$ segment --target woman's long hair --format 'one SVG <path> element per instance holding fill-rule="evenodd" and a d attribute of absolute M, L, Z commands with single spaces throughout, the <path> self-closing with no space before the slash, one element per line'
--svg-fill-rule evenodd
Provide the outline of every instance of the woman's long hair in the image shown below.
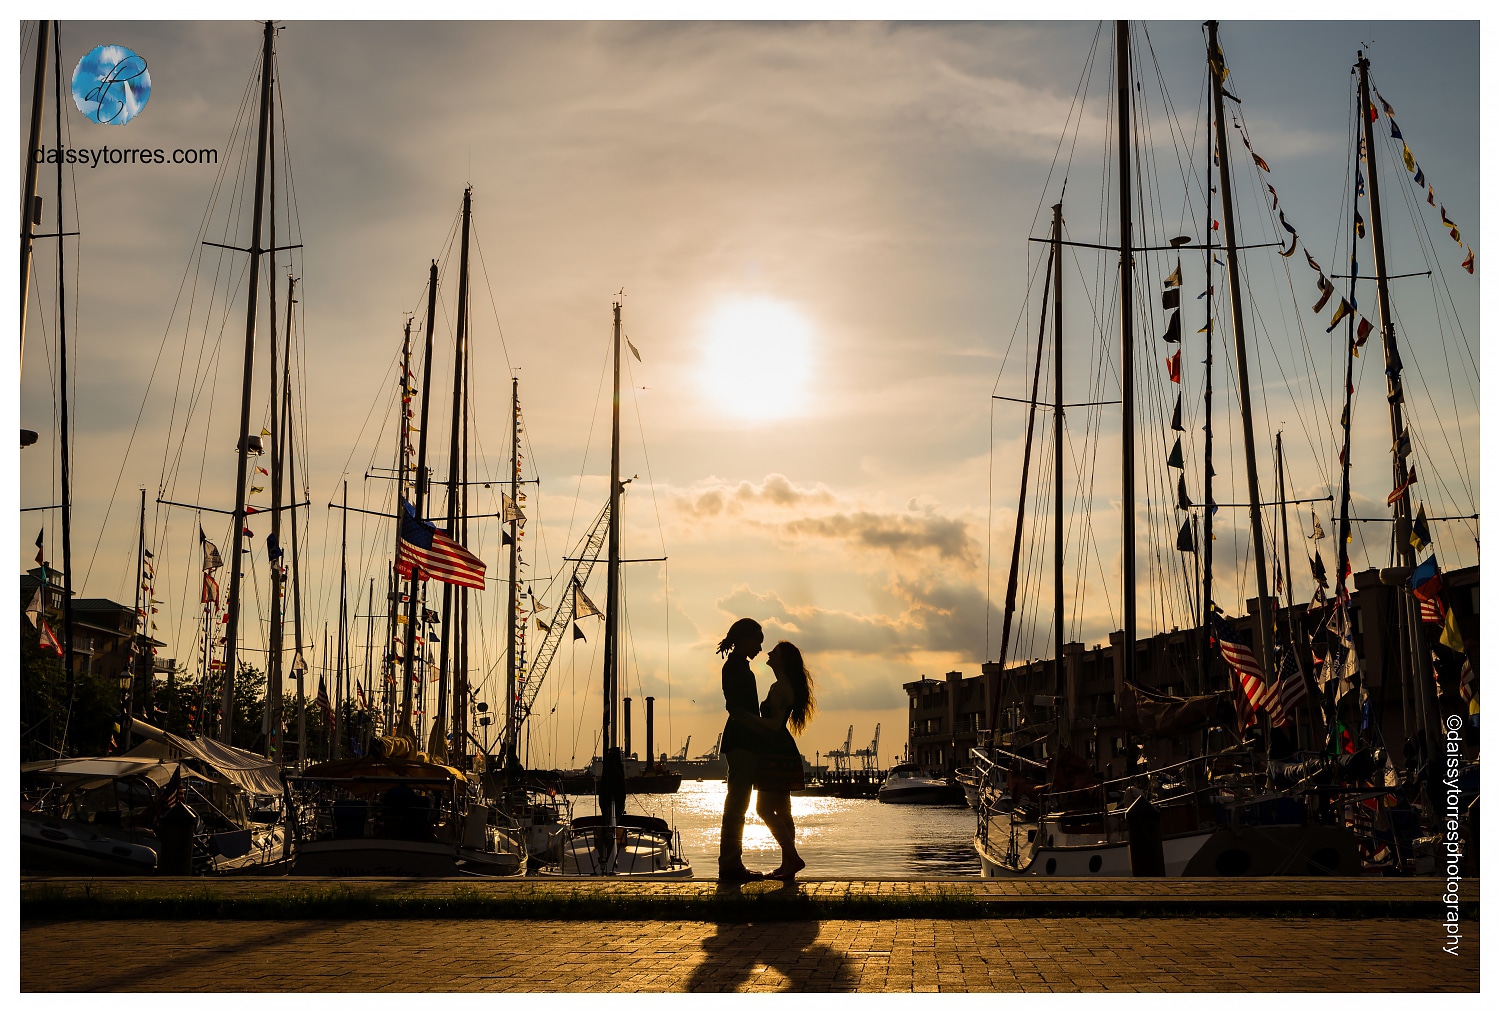
<path fill-rule="evenodd" d="M 793 733 L 800 734 L 816 710 L 816 704 L 812 691 L 812 682 L 799 648 L 790 642 L 784 640 L 777 643 L 768 655 L 768 659 L 773 655 L 779 658 L 793 691 L 793 700 L 788 719 L 788 724 Z"/>
<path fill-rule="evenodd" d="M 745 617 L 738 620 L 732 624 L 724 638 L 720 641 L 716 650 L 719 655 L 723 656 L 733 651 L 736 646 L 758 637 L 763 637 L 763 630 L 760 624 L 752 618 Z"/>

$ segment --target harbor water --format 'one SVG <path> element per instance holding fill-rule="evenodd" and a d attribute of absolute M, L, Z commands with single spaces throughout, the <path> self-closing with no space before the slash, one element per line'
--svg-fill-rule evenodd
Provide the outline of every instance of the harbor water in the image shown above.
<path fill-rule="evenodd" d="M 808 878 L 893 878 L 979 876 L 980 866 L 972 845 L 976 824 L 975 812 L 963 806 L 884 804 L 872 799 L 844 799 L 815 796 L 794 796 L 792 800 L 797 829 L 797 847 L 808 866 L 801 876 Z M 632 795 L 627 800 L 627 811 L 662 817 L 681 833 L 684 852 L 697 877 L 716 875 L 721 821 L 727 787 L 724 781 L 684 781 L 676 794 Z M 744 859 L 749 868 L 769 872 L 780 863 L 780 849 L 755 812 L 756 799 L 753 793 L 744 834 Z M 574 797 L 575 817 L 598 812 L 593 796 Z"/>

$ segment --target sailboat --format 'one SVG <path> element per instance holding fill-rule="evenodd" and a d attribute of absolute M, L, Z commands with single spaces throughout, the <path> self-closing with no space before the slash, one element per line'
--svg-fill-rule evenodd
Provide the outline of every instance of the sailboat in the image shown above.
<path fill-rule="evenodd" d="M 1220 211 L 1215 216 L 1210 195 L 1208 240 L 1198 245 L 1184 235 L 1163 246 L 1136 245 L 1132 238 L 1132 119 L 1136 88 L 1130 67 L 1130 27 L 1123 20 L 1115 25 L 1116 110 L 1118 117 L 1119 238 L 1117 246 L 1063 241 L 1061 202 L 1054 206 L 1046 274 L 1053 328 L 1055 521 L 1053 535 L 1054 661 L 1031 666 L 1051 675 L 1050 693 L 1042 693 L 1051 717 L 1028 728 L 1016 722 L 1022 707 L 1010 708 L 1009 731 L 999 730 L 1003 690 L 989 701 L 991 743 L 972 752 L 980 787 L 975 847 L 985 876 L 1350 875 L 1360 870 L 1355 840 L 1324 787 L 1292 797 L 1268 778 L 1271 722 L 1261 717 L 1261 747 L 1235 733 L 1263 703 L 1266 689 L 1295 701 L 1292 684 L 1303 679 L 1300 669 L 1274 663 L 1276 600 L 1270 597 L 1245 348 L 1244 306 L 1225 129 L 1224 65 L 1215 22 L 1206 23 L 1213 129 L 1209 131 L 1210 163 L 1217 164 Z M 1257 596 L 1252 606 L 1254 635 L 1246 638 L 1213 605 L 1211 561 L 1205 568 L 1198 696 L 1163 693 L 1143 685 L 1137 634 L 1134 289 L 1137 253 L 1176 252 L 1177 266 L 1164 283 L 1162 306 L 1172 314 L 1164 341 L 1180 344 L 1181 251 L 1204 250 L 1211 294 L 1215 250 L 1225 255 L 1238 378 Z M 1086 674 L 1065 672 L 1065 658 L 1107 663 L 1103 652 L 1070 652 L 1064 641 L 1062 442 L 1062 261 L 1067 246 L 1118 249 L 1122 428 L 1121 466 L 1123 627 L 1112 651 L 1123 725 L 1137 735 L 1116 742 L 1114 756 L 1127 767 L 1124 777 L 1102 777 L 1080 749 L 1069 684 Z M 998 670 L 1003 681 L 1015 607 L 1028 476 L 1046 323 L 1045 310 L 1038 336 L 1021 489 Z M 1209 643 L 1222 653 L 1242 692 L 1214 692 Z M 1195 741 L 1186 759 L 1152 762 L 1145 753 L 1155 744 Z M 1211 554 L 1212 462 L 1205 459 L 1204 554 Z M 1196 532 L 1186 518 L 1176 540 L 1179 551 L 1196 553 Z M 1180 383 L 1181 351 L 1167 359 L 1171 382 Z M 1183 468 L 1180 438 L 1166 466 Z M 1192 509 L 1179 479 L 1178 509 Z M 1171 428 L 1182 431 L 1180 395 Z M 1232 700 L 1243 709 L 1238 718 L 1226 706 Z M 1211 168 L 1207 193 L 1215 191 Z M 1212 319 L 1203 330 L 1213 338 Z"/>
<path fill-rule="evenodd" d="M 395 573 L 406 580 L 401 706 L 393 728 L 370 740 L 365 755 L 313 765 L 292 781 L 301 799 L 302 828 L 295 874 L 357 876 L 524 876 L 529 858 L 524 836 L 507 814 L 487 801 L 469 765 L 468 592 L 484 588 L 485 563 L 465 548 L 469 515 L 467 497 L 469 331 L 469 252 L 473 189 L 465 188 L 463 200 L 446 532 L 427 519 L 428 440 L 438 273 L 436 260 L 429 266 L 421 415 L 415 470 L 409 474 L 410 321 L 404 330 L 397 431 L 399 442 L 395 553 Z M 443 583 L 439 707 L 424 750 L 412 725 L 414 684 L 426 674 L 418 667 L 417 626 L 425 619 L 426 585 L 430 579 Z M 506 502 L 502 518 L 518 520 L 519 511 Z M 406 500 L 409 485 L 415 486 L 412 503 Z"/>
<path fill-rule="evenodd" d="M 635 878 L 691 878 L 693 869 L 682 853 L 681 837 L 664 818 L 626 813 L 627 783 L 623 752 L 620 743 L 620 633 L 621 597 L 620 502 L 624 486 L 620 478 L 620 405 L 621 303 L 613 303 L 613 390 L 609 500 L 590 533 L 596 536 L 601 521 L 607 528 L 606 604 L 604 609 L 603 700 L 601 733 L 602 763 L 597 785 L 599 814 L 574 818 L 560 840 L 554 859 L 540 869 L 542 875 L 565 877 L 621 876 Z"/>

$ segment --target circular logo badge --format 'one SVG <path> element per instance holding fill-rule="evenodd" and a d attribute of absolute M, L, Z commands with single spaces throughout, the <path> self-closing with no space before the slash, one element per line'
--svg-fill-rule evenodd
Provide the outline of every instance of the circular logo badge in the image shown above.
<path fill-rule="evenodd" d="M 151 84 L 146 62 L 129 48 L 116 45 L 102 45 L 94 48 L 81 59 L 73 74 L 71 84 L 72 96 L 77 107 L 88 119 L 101 124 L 124 125 L 143 110 L 150 98 Z"/>

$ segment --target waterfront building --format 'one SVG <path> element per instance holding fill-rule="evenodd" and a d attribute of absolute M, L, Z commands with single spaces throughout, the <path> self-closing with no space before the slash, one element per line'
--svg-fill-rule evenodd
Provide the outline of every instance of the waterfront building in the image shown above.
<path fill-rule="evenodd" d="M 1067 716 L 1071 748 L 1089 759 L 1105 778 L 1123 777 L 1144 746 L 1121 722 L 1121 700 L 1124 690 L 1120 652 L 1124 632 L 1115 631 L 1107 644 L 1065 643 L 1061 682 L 1053 659 L 1032 659 L 1001 665 L 985 661 L 975 676 L 952 670 L 942 680 L 925 677 L 903 685 L 908 695 L 908 759 L 929 769 L 951 772 L 969 763 L 969 749 L 989 739 L 989 717 L 994 700 L 1001 746 L 1011 745 L 1017 734 L 1047 726 L 1062 712 Z M 1407 763 L 1396 618 L 1400 587 L 1383 583 L 1379 569 L 1354 574 L 1350 616 L 1371 716 L 1397 767 Z M 1201 628 L 1163 632 L 1136 641 L 1137 670 L 1142 688 L 1171 696 L 1194 696 L 1229 689 L 1230 673 L 1218 657 L 1210 658 L 1207 687 L 1198 660 L 1204 640 Z M 1479 673 L 1479 567 L 1444 572 L 1445 600 L 1455 613 L 1473 672 Z M 1459 693 L 1460 672 L 1430 650 L 1437 643 L 1438 627 L 1423 624 L 1424 658 L 1437 660 L 1421 677 L 1437 679 L 1442 712 L 1469 715 L 1470 735 L 1477 737 L 1477 716 Z M 1163 765 L 1189 756 L 1200 746 L 1194 733 L 1151 742 L 1150 762 Z M 1289 746 L 1308 748 L 1322 742 L 1322 718 L 1305 704 L 1298 708 Z M 1258 643 L 1257 601 L 1250 600 L 1245 615 L 1228 621 L 1245 642 Z M 1292 607 L 1292 622 L 1300 631 L 1310 628 L 1306 603 Z M 1314 660 L 1305 648 L 1301 651 L 1304 673 L 1314 673 Z M 1044 761 L 1048 746 L 1044 741 L 1032 754 Z"/>

